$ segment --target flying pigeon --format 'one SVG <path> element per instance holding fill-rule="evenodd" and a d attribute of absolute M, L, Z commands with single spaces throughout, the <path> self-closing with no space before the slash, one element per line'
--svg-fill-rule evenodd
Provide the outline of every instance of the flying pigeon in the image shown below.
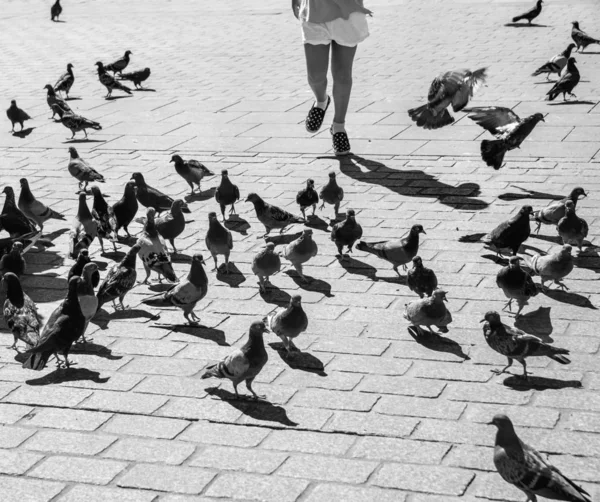
<path fill-rule="evenodd" d="M 102 252 L 105 252 L 103 245 L 103 239 L 108 239 L 112 241 L 114 250 L 116 253 L 116 219 L 111 207 L 106 202 L 98 186 L 92 185 L 91 189 L 93 196 L 93 201 L 92 216 L 97 224 L 99 242 L 101 246 Z"/>
<path fill-rule="evenodd" d="M 97 122 L 91 120 L 61 108 L 61 109 L 57 111 L 60 117 L 60 121 L 66 128 L 70 129 L 72 133 L 72 137 L 67 139 L 73 139 L 76 132 L 83 131 L 87 140 L 87 129 L 102 130 L 102 126 Z M 60 104 L 52 104 L 53 109 L 60 108 Z"/>
<path fill-rule="evenodd" d="M 266 247 L 254 256 L 252 264 L 252 272 L 259 278 L 259 289 L 262 293 L 266 293 L 266 285 L 270 283 L 269 277 L 279 272 L 281 268 L 281 263 L 280 256 L 274 252 L 275 244 L 273 243 L 267 243 Z"/>
<path fill-rule="evenodd" d="M 524 205 L 515 216 L 501 223 L 488 234 L 482 238 L 482 241 L 491 249 L 499 255 L 506 250 L 511 250 L 513 255 L 516 255 L 520 247 L 529 237 L 531 232 L 530 227 L 530 215 L 534 213 L 532 207 L 528 205 Z"/>
<path fill-rule="evenodd" d="M 519 118 L 511 109 L 502 107 L 477 107 L 463 110 L 470 114 L 469 118 L 495 136 L 497 140 L 482 140 L 481 147 L 481 156 L 488 166 L 498 169 L 502 167 L 504 157 L 507 151 L 519 148 L 522 143 L 533 130 L 540 120 L 545 122 L 543 114 L 537 113 L 523 119 Z"/>
<path fill-rule="evenodd" d="M 18 122 L 21 126 L 21 132 L 23 129 L 23 123 L 31 118 L 26 112 L 18 107 L 15 100 L 11 100 L 11 105 L 6 112 L 8 117 L 12 124 L 12 128 L 11 132 L 15 133 L 14 129 L 14 125 Z"/>
<path fill-rule="evenodd" d="M 79 200 L 78 211 L 74 219 L 70 233 L 70 246 L 69 255 L 72 259 L 76 259 L 83 248 L 88 249 L 91 244 L 96 237 L 98 232 L 97 223 L 93 218 L 86 203 L 86 197 L 84 193 L 79 193 Z"/>
<path fill-rule="evenodd" d="M 558 54 L 551 59 L 546 63 L 537 69 L 531 76 L 537 76 L 542 74 L 546 74 L 546 79 L 549 80 L 549 76 L 554 73 L 560 75 L 562 71 L 566 66 L 567 62 L 571 55 L 572 49 L 577 46 L 571 42 L 564 51 Z"/>
<path fill-rule="evenodd" d="M 43 230 L 44 222 L 50 219 L 65 220 L 65 216 L 47 206 L 35 198 L 30 189 L 28 181 L 25 177 L 20 179 L 21 190 L 18 202 L 18 206 L 25 216 L 36 223 L 40 228 L 40 230 Z"/>
<path fill-rule="evenodd" d="M 417 332 L 422 333 L 420 326 L 426 326 L 432 334 L 431 326 L 436 326 L 441 333 L 448 333 L 447 325 L 452 322 L 452 318 L 451 314 L 447 309 L 444 302 L 447 302 L 446 292 L 439 289 L 433 291 L 431 296 L 423 299 L 417 300 L 405 305 L 405 310 L 403 317 L 406 319 L 416 328 Z"/>
<path fill-rule="evenodd" d="M 60 0 L 56 0 L 54 4 L 51 7 L 51 20 L 57 22 L 55 21 L 59 21 L 59 17 L 62 12 L 62 7 L 60 3 Z"/>
<path fill-rule="evenodd" d="M 292 264 L 302 280 L 308 283 L 308 279 L 303 274 L 303 264 L 307 262 L 312 258 L 316 256 L 318 252 L 318 247 L 312 236 L 313 232 L 312 229 L 304 229 L 302 233 L 298 238 L 286 245 L 284 247 L 281 255 L 288 259 Z"/>
<path fill-rule="evenodd" d="M 575 208 L 580 196 L 587 197 L 587 195 L 584 189 L 580 187 L 577 187 L 572 190 L 568 196 L 561 200 L 552 202 L 545 208 L 535 212 L 534 215 L 534 219 L 538 224 L 535 232 L 538 233 L 542 224 L 557 225 L 560 219 L 566 215 L 565 203 L 567 200 L 571 200 Z"/>
<path fill-rule="evenodd" d="M 280 228 L 280 234 L 288 226 L 294 223 L 304 223 L 304 220 L 276 206 L 266 203 L 260 196 L 255 193 L 250 193 L 247 197 L 246 202 L 251 202 L 254 206 L 257 218 L 265 227 L 266 232 L 264 236 L 268 235 L 272 229 Z"/>
<path fill-rule="evenodd" d="M 124 54 L 124 56 L 109 64 L 105 66 L 103 66 L 106 71 L 110 71 L 114 74 L 118 73 L 122 75 L 122 71 L 127 67 L 130 61 L 130 57 L 133 53 L 128 49 Z"/>
<path fill-rule="evenodd" d="M 70 159 L 68 165 L 68 170 L 71 175 L 79 181 L 79 190 L 85 192 L 89 182 L 105 182 L 104 176 L 103 176 L 90 166 L 89 163 L 80 157 L 77 151 L 74 147 L 69 147 Z"/>
<path fill-rule="evenodd" d="M 174 200 L 170 197 L 147 184 L 142 174 L 138 172 L 132 174 L 131 179 L 135 181 L 136 187 L 136 195 L 138 202 L 147 208 L 153 207 L 158 213 L 170 210 L 173 204 Z M 183 213 L 192 213 L 185 202 L 181 208 Z"/>
<path fill-rule="evenodd" d="M 203 299 L 206 295 L 208 290 L 208 278 L 203 267 L 205 263 L 201 254 L 195 254 L 192 258 L 192 262 L 189 274 L 185 280 L 175 285 L 167 291 L 156 296 L 142 300 L 143 303 L 151 306 L 162 307 L 174 306 L 182 310 L 185 318 L 190 324 L 195 324 L 201 320 L 194 312 L 197 303 Z"/>
<path fill-rule="evenodd" d="M 537 18 L 541 14 L 542 8 L 543 0 L 537 0 L 535 7 L 524 13 L 520 15 L 513 18 L 511 22 L 515 23 L 521 20 L 527 20 L 530 25 L 533 19 Z"/>
<path fill-rule="evenodd" d="M 231 205 L 230 215 L 235 213 L 235 202 L 239 201 L 240 195 L 239 188 L 230 181 L 228 174 L 228 170 L 224 169 L 221 172 L 221 181 L 215 192 L 215 201 L 219 204 L 224 222 L 225 220 L 225 209 L 227 205 Z"/>
<path fill-rule="evenodd" d="M 10 252 L 1 256 L 0 261 L 0 275 L 4 275 L 7 273 L 12 273 L 18 277 L 19 277 L 25 273 L 26 265 L 23 255 L 23 244 L 17 240 L 13 244 Z"/>
<path fill-rule="evenodd" d="M 571 23 L 573 25 L 571 33 L 571 36 L 577 45 L 577 50 L 582 53 L 588 45 L 595 44 L 600 44 L 600 40 L 595 39 L 580 29 L 578 20 Z"/>
<path fill-rule="evenodd" d="M 314 217 L 316 206 L 319 201 L 319 197 L 317 193 L 314 188 L 314 180 L 308 178 L 306 185 L 306 187 L 298 192 L 296 197 L 296 201 L 299 206 L 302 213 L 304 219 L 306 219 L 306 215 L 305 213 L 306 209 L 312 206 L 312 214 Z"/>
<path fill-rule="evenodd" d="M 356 249 L 370 253 L 389 262 L 393 265 L 393 270 L 400 276 L 398 268 L 401 264 L 406 271 L 406 264 L 410 262 L 417 255 L 419 247 L 419 234 L 426 234 L 422 226 L 418 224 L 412 226 L 408 234 L 400 239 L 389 241 L 372 242 L 372 243 L 361 241 L 356 245 Z"/>
<path fill-rule="evenodd" d="M 264 345 L 263 334 L 270 332 L 263 321 L 254 321 L 250 327 L 248 341 L 239 349 L 235 350 L 218 363 L 207 367 L 204 372 L 201 378 L 206 379 L 211 377 L 231 380 L 233 384 L 236 397 L 240 398 L 237 387 L 242 381 L 246 381 L 246 387 L 252 394 L 255 400 L 261 398 L 252 388 L 252 384 L 254 380 L 268 361 L 268 356 Z"/>
<path fill-rule="evenodd" d="M 107 94 L 105 98 L 111 97 L 112 91 L 115 90 L 119 90 L 127 93 L 128 94 L 132 93 L 130 88 L 122 84 L 118 81 L 112 76 L 108 74 L 104 66 L 101 62 L 96 62 L 98 77 L 101 84 L 105 86 L 107 90 Z"/>
<path fill-rule="evenodd" d="M 552 101 L 561 94 L 563 94 L 563 101 L 566 101 L 566 93 L 570 96 L 577 97 L 572 91 L 576 87 L 580 80 L 580 74 L 578 69 L 575 65 L 576 61 L 574 57 L 568 59 L 566 70 L 552 88 L 547 92 L 547 100 Z"/>
<path fill-rule="evenodd" d="M 581 252 L 584 241 L 588 234 L 589 227 L 587 222 L 583 219 L 577 216 L 575 212 L 575 207 L 572 201 L 568 200 L 565 204 L 566 215 L 557 223 L 557 230 L 564 244 L 570 244 L 578 247 L 580 252 Z"/>
<path fill-rule="evenodd" d="M 122 311 L 127 308 L 123 303 L 125 295 L 135 286 L 135 282 L 137 278 L 136 265 L 136 259 L 140 249 L 139 245 L 135 244 L 128 251 L 123 259 L 118 263 L 113 263 L 98 290 L 97 296 L 99 309 L 107 302 L 112 301 L 115 311 L 120 307 Z M 114 303 L 118 297 L 119 304 Z"/>
<path fill-rule="evenodd" d="M 486 79 L 486 67 L 473 71 L 465 69 L 440 73 L 433 81 L 429 89 L 428 98 L 428 103 L 419 107 L 408 110 L 408 114 L 417 125 L 426 129 L 437 129 L 453 123 L 454 119 L 447 109 L 451 104 L 454 112 L 461 111 L 468 103 L 470 99 Z"/>
<path fill-rule="evenodd" d="M 60 119 L 66 112 L 74 113 L 73 112 L 67 103 L 57 95 L 53 87 L 49 83 L 43 88 L 47 90 L 47 102 L 52 112 L 52 119 L 58 114 Z"/>
<path fill-rule="evenodd" d="M 569 289 L 560 281 L 570 274 L 574 267 L 574 261 L 571 253 L 572 249 L 571 245 L 565 244 L 561 249 L 551 254 L 546 255 L 524 256 L 521 267 L 532 276 L 539 275 L 541 279 L 541 286 L 542 290 L 546 290 L 545 281 L 551 280 L 562 289 Z"/>
<path fill-rule="evenodd" d="M 501 288 L 508 301 L 504 308 L 510 308 L 514 299 L 517 303 L 519 308 L 515 316 L 517 318 L 528 301 L 531 297 L 536 296 L 539 292 L 531 276 L 528 272 L 521 268 L 519 263 L 523 258 L 516 256 L 509 257 L 509 265 L 501 268 L 498 272 L 496 278 L 496 285 Z"/>
<path fill-rule="evenodd" d="M 75 79 L 74 74 L 72 70 L 73 66 L 70 62 L 67 66 L 67 71 L 62 75 L 61 75 L 54 86 L 54 90 L 57 92 L 64 92 L 68 99 L 70 90 L 74 83 Z"/>
<path fill-rule="evenodd" d="M 147 80 L 151 73 L 150 68 L 143 68 L 145 69 L 126 73 L 119 76 L 119 80 L 126 80 L 130 81 L 134 83 L 136 89 L 143 89 L 141 83 Z"/>
<path fill-rule="evenodd" d="M 340 204 L 344 197 L 344 192 L 342 188 L 337 184 L 336 175 L 333 171 L 329 173 L 329 179 L 327 183 L 321 190 L 319 194 L 322 202 L 320 209 L 323 209 L 326 203 L 334 206 L 334 210 L 335 214 L 334 219 L 336 219 L 339 210 Z"/>
<path fill-rule="evenodd" d="M 434 271 L 424 266 L 420 256 L 416 256 L 412 258 L 413 268 L 407 271 L 407 284 L 410 290 L 418 294 L 422 298 L 425 296 L 431 296 L 434 290 L 437 289 L 438 281 Z"/>
<path fill-rule="evenodd" d="M 308 328 L 308 318 L 302 307 L 300 295 L 295 294 L 290 298 L 290 302 L 288 306 L 277 311 L 267 318 L 267 327 L 281 339 L 287 352 L 288 357 L 294 351 L 299 351 L 292 340 L 297 337 Z"/>
<path fill-rule="evenodd" d="M 220 223 L 215 212 L 211 212 L 208 214 L 209 226 L 205 238 L 205 242 L 206 246 L 213 258 L 215 266 L 214 270 L 218 270 L 217 255 L 224 255 L 225 263 L 225 268 L 224 273 L 229 273 L 229 256 L 233 246 L 233 241 L 231 232 Z"/>
<path fill-rule="evenodd" d="M 112 211 L 115 217 L 116 223 L 115 234 L 118 239 L 118 231 L 122 228 L 124 229 L 128 237 L 131 237 L 127 226 L 133 221 L 139 207 L 136 196 L 136 183 L 130 180 L 126 183 L 124 191 L 123 197 L 112 206 Z"/>
<path fill-rule="evenodd" d="M 363 234 L 362 226 L 356 222 L 355 215 L 355 211 L 352 209 L 348 209 L 347 211 L 345 220 L 334 225 L 331 232 L 331 239 L 336 245 L 339 257 L 344 258 L 343 247 L 347 245 L 348 253 L 352 252 L 352 248 L 355 242 L 361 238 Z"/>
<path fill-rule="evenodd" d="M 211 176 L 214 174 L 199 161 L 192 159 L 185 161 L 178 155 L 173 155 L 170 162 L 174 162 L 176 172 L 187 182 L 191 189 L 191 195 L 194 195 L 194 184 L 198 186 L 198 193 L 202 193 L 201 186 L 201 180 L 206 176 Z"/>
<path fill-rule="evenodd" d="M 548 499 L 572 502 L 592 502 L 590 495 L 582 488 L 569 479 L 557 468 L 544 459 L 540 453 L 519 439 L 509 418 L 504 415 L 495 415 L 491 423 L 498 428 L 496 436 L 493 458 L 495 466 L 503 479 L 523 491 L 528 496 L 527 501 L 537 502 L 537 495 Z"/>
<path fill-rule="evenodd" d="M 152 270 L 156 272 L 161 283 L 163 275 L 168 281 L 176 282 L 177 278 L 173 269 L 165 243 L 156 228 L 155 221 L 155 214 L 156 212 L 154 208 L 147 208 L 147 214 L 146 223 L 137 243 L 140 247 L 139 255 L 147 275 L 142 284 L 147 284 Z"/>
<path fill-rule="evenodd" d="M 14 339 L 14 342 L 11 348 L 18 352 L 17 343 L 19 339 L 27 345 L 27 348 L 31 348 L 38 343 L 43 320 L 35 304 L 23 290 L 18 277 L 13 272 L 8 272 L 4 274 L 3 282 L 6 298 L 3 308 L 4 320 L 8 329 L 10 329 Z"/>

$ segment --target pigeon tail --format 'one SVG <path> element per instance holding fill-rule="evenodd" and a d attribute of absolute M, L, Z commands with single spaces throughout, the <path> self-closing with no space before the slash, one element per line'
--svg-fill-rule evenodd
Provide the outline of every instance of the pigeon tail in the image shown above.
<path fill-rule="evenodd" d="M 506 146 L 503 140 L 483 140 L 481 144 L 481 156 L 488 166 L 490 166 L 497 170 L 501 168 L 505 154 L 507 150 Z"/>
<path fill-rule="evenodd" d="M 46 365 L 49 358 L 52 354 L 51 352 L 43 352 L 39 353 L 32 353 L 27 360 L 23 363 L 22 367 L 26 369 L 32 369 L 30 370 L 40 371 L 44 369 Z"/>
<path fill-rule="evenodd" d="M 522 15 L 514 17 L 513 16 L 512 21 L 513 23 L 517 22 L 523 19 L 527 19 L 526 15 Z"/>
<path fill-rule="evenodd" d="M 555 361 L 556 361 L 561 364 L 566 365 L 571 363 L 571 360 L 569 359 L 565 356 L 561 354 L 554 354 L 549 356 L 549 357 Z M 561 349 L 564 350 L 566 349 Z"/>
<path fill-rule="evenodd" d="M 215 378 L 230 378 L 232 375 L 228 372 L 226 367 L 223 362 L 218 362 L 220 363 L 207 367 L 205 371 L 201 377 L 202 379 L 206 379 L 214 377 Z"/>
<path fill-rule="evenodd" d="M 172 263 L 163 263 L 155 266 L 155 270 L 161 273 L 165 278 L 171 282 L 177 282 L 177 277 L 171 264 Z"/>
<path fill-rule="evenodd" d="M 546 73 L 559 73 L 561 69 L 559 66 L 552 62 L 548 62 L 542 66 L 535 71 L 532 75 L 533 76 L 537 76 Z"/>
<path fill-rule="evenodd" d="M 443 109 L 442 113 L 436 114 L 429 108 L 428 104 L 426 104 L 416 108 L 408 110 L 408 113 L 411 118 L 417 125 L 426 129 L 438 129 L 454 122 L 454 118 L 450 114 L 447 109 Z"/>

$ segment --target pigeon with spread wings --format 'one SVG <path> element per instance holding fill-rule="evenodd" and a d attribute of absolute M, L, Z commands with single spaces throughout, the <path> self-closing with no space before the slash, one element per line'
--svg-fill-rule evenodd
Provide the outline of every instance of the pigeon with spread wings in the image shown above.
<path fill-rule="evenodd" d="M 466 69 L 446 72 L 439 75 L 433 80 L 428 93 L 428 103 L 419 107 L 408 110 L 408 114 L 417 125 L 426 129 L 437 129 L 453 123 L 454 119 L 447 109 L 451 104 L 454 112 L 461 111 L 468 103 L 475 92 L 486 80 L 486 67 L 473 71 Z"/>
<path fill-rule="evenodd" d="M 508 108 L 500 107 L 478 107 L 463 110 L 470 114 L 469 118 L 494 135 L 497 140 L 483 140 L 481 144 L 481 155 L 486 164 L 497 170 L 502 167 L 504 158 L 507 151 L 519 148 L 522 143 L 533 130 L 539 121 L 545 121 L 543 114 L 537 113 L 522 119 L 514 112 Z"/>

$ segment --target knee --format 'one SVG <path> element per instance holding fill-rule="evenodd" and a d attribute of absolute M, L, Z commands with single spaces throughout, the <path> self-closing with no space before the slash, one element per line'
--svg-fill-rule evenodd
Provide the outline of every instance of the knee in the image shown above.
<path fill-rule="evenodd" d="M 351 70 L 343 68 L 338 68 L 332 67 L 332 74 L 334 85 L 351 86 L 353 81 L 352 74 Z"/>
<path fill-rule="evenodd" d="M 313 86 L 317 86 L 321 84 L 326 83 L 327 79 L 327 73 L 325 72 L 313 72 L 309 71 L 307 75 L 307 77 L 309 85 Z"/>

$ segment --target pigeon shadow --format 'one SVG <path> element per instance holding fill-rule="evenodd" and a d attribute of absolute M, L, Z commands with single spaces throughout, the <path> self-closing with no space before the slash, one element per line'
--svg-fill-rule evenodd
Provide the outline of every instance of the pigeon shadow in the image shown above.
<path fill-rule="evenodd" d="M 486 255 L 481 255 L 481 257 L 489 260 L 501 266 L 508 266 L 509 262 L 509 260 L 500 256 L 489 254 L 484 254 Z"/>
<path fill-rule="evenodd" d="M 559 302 L 568 304 L 580 307 L 596 310 L 598 308 L 592 304 L 590 300 L 586 297 L 577 293 L 555 289 L 546 289 L 545 291 L 541 291 L 543 294 Z"/>
<path fill-rule="evenodd" d="M 237 267 L 234 262 L 230 261 L 229 264 L 229 270 L 226 274 L 226 268 L 224 262 L 218 267 L 216 275 L 216 279 L 221 282 L 228 284 L 230 287 L 235 288 L 239 287 L 242 283 L 246 281 L 246 277 L 244 275 Z"/>
<path fill-rule="evenodd" d="M 259 291 L 260 296 L 266 303 L 273 304 L 280 306 L 285 306 L 289 305 L 291 297 L 287 292 L 274 285 L 271 283 L 268 284 L 265 292 Z"/>
<path fill-rule="evenodd" d="M 474 198 L 480 195 L 480 186 L 475 183 L 463 183 L 456 187 L 439 181 L 433 176 L 420 170 L 411 170 L 393 169 L 380 162 L 364 158 L 354 154 L 341 157 L 318 157 L 319 159 L 330 158 L 338 161 L 342 173 L 356 180 L 382 186 L 402 196 L 422 198 L 436 198 L 442 204 L 458 209 L 481 210 L 489 206 L 487 202 Z M 403 175 L 413 181 L 426 181 L 426 186 L 421 187 L 413 186 L 406 186 L 399 176 Z M 360 167 L 366 168 L 368 172 L 363 172 Z M 392 182 L 397 181 L 397 186 Z"/>
<path fill-rule="evenodd" d="M 110 96 L 103 98 L 107 101 L 111 101 L 129 98 L 133 97 L 130 95 L 120 95 L 118 96 Z"/>
<path fill-rule="evenodd" d="M 174 287 L 177 283 L 163 282 L 158 282 L 148 285 L 148 289 L 151 291 L 158 293 L 164 292 L 169 290 Z"/>
<path fill-rule="evenodd" d="M 257 400 L 237 398 L 234 393 L 225 390 L 220 388 L 207 388 L 206 391 L 209 395 L 216 397 L 234 407 L 245 415 L 250 417 L 255 420 L 267 422 L 276 422 L 285 426 L 296 427 L 298 424 L 290 420 L 285 409 L 266 400 L 261 399 Z"/>
<path fill-rule="evenodd" d="M 297 271 L 291 269 L 284 272 L 295 282 L 297 286 L 306 291 L 317 292 L 323 293 L 327 297 L 332 297 L 335 296 L 331 294 L 331 284 L 327 283 L 327 282 L 308 275 L 304 274 L 307 280 L 306 281 L 301 278 Z"/>
<path fill-rule="evenodd" d="M 265 243 L 274 243 L 275 246 L 280 245 L 286 245 L 300 237 L 304 232 L 298 232 L 294 234 L 287 234 L 269 235 L 264 237 Z"/>
<path fill-rule="evenodd" d="M 324 370 L 324 365 L 322 361 L 312 354 L 298 350 L 288 354 L 282 342 L 274 342 L 269 344 L 269 346 L 278 353 L 283 362 L 287 364 L 291 369 L 300 370 L 316 374 L 323 377 L 327 376 Z"/>
<path fill-rule="evenodd" d="M 80 97 L 70 97 L 63 99 L 66 101 L 71 101 L 82 100 L 82 98 Z"/>
<path fill-rule="evenodd" d="M 62 20 L 55 20 L 52 22 L 59 23 L 66 23 L 66 21 Z"/>
<path fill-rule="evenodd" d="M 575 259 L 575 263 L 578 268 L 582 268 L 590 270 L 596 273 L 600 273 L 600 256 L 595 248 L 596 247 L 587 247 L 584 251 L 580 253 Z"/>
<path fill-rule="evenodd" d="M 551 343 L 553 340 L 551 336 L 553 329 L 550 313 L 552 309 L 549 307 L 539 307 L 537 310 L 522 314 L 514 320 L 515 327 L 525 332 L 540 337 L 545 343 Z"/>
<path fill-rule="evenodd" d="M 155 320 L 159 317 L 157 315 L 141 309 L 137 309 L 115 310 L 110 313 L 102 307 L 91 320 L 90 322 L 98 326 L 103 330 L 107 329 L 109 324 L 111 321 L 135 319 L 142 319 Z"/>
<path fill-rule="evenodd" d="M 573 100 L 571 101 L 566 101 L 550 103 L 547 103 L 548 106 L 554 106 L 573 105 L 581 104 L 590 105 L 594 105 L 598 103 L 590 101 L 584 100 Z"/>
<path fill-rule="evenodd" d="M 305 222 L 305 226 L 309 228 L 325 231 L 325 232 L 329 231 L 329 223 L 324 220 L 316 215 L 312 216 L 312 215 L 306 218 Z"/>
<path fill-rule="evenodd" d="M 580 54 L 585 54 L 596 55 L 600 55 L 600 52 L 594 52 L 585 51 L 581 52 L 577 52 Z"/>
<path fill-rule="evenodd" d="M 110 251 L 106 251 L 102 252 L 101 250 L 100 256 L 106 258 L 110 259 L 116 262 L 120 262 L 126 255 L 126 253 L 122 251 L 116 251 L 112 250 Z"/>
<path fill-rule="evenodd" d="M 226 341 L 225 333 L 221 330 L 204 326 L 200 324 L 184 325 L 161 325 L 155 324 L 150 327 L 186 334 L 197 338 L 214 342 L 220 346 L 231 346 Z"/>
<path fill-rule="evenodd" d="M 24 138 L 25 138 L 31 134 L 31 132 L 36 128 L 32 127 L 29 127 L 17 132 L 16 131 L 12 133 L 13 137 Z"/>
<path fill-rule="evenodd" d="M 348 273 L 356 275 L 361 275 L 369 278 L 373 280 L 378 280 L 376 276 L 377 268 L 367 264 L 348 255 L 344 255 L 343 257 L 338 257 L 338 261 L 342 268 L 344 268 Z"/>
<path fill-rule="evenodd" d="M 546 28 L 550 27 L 549 25 L 545 25 L 533 23 L 529 24 L 530 23 L 518 23 L 516 22 L 512 23 L 513 22 L 504 24 L 505 27 L 524 28 Z"/>
<path fill-rule="evenodd" d="M 38 286 L 38 288 L 27 287 L 27 282 L 26 278 L 22 278 L 22 282 L 25 290 L 34 303 L 48 303 L 62 300 L 66 297 L 66 293 L 68 284 L 66 279 L 58 277 L 47 277 L 53 279 L 51 288 Z M 37 281 L 41 277 L 45 277 L 43 276 L 35 275 Z"/>
<path fill-rule="evenodd" d="M 414 338 L 417 343 L 430 350 L 437 352 L 444 352 L 453 354 L 465 360 L 470 360 L 469 355 L 464 352 L 462 346 L 455 341 L 432 332 L 421 329 L 419 333 L 413 326 L 409 326 L 408 329 L 409 334 Z"/>
<path fill-rule="evenodd" d="M 120 244 L 124 244 L 130 247 L 131 247 L 137 242 L 137 238 L 133 236 L 127 236 L 119 235 L 117 239 L 117 243 Z"/>
<path fill-rule="evenodd" d="M 158 92 L 154 89 L 150 88 L 136 88 L 132 90 L 134 91 L 141 92 Z"/>
<path fill-rule="evenodd" d="M 562 244 L 562 239 L 558 236 L 550 236 L 531 233 L 530 237 L 555 244 L 563 245 Z"/>
<path fill-rule="evenodd" d="M 90 342 L 85 343 L 81 343 L 73 344 L 70 353 L 75 354 L 94 355 L 98 357 L 110 360 L 119 360 L 123 358 L 123 356 L 117 356 L 113 355 L 112 350 L 104 346 Z"/>
<path fill-rule="evenodd" d="M 522 191 L 524 193 L 507 193 L 501 194 L 497 197 L 501 200 L 508 201 L 526 199 L 556 200 L 561 200 L 565 197 L 561 195 L 556 195 L 522 188 L 518 186 L 512 185 L 513 187 Z"/>
<path fill-rule="evenodd" d="M 170 254 L 170 258 L 173 263 L 191 263 L 193 257 L 189 255 L 184 253 L 177 252 L 177 253 L 173 252 Z"/>
<path fill-rule="evenodd" d="M 32 386 L 40 386 L 64 383 L 66 382 L 83 381 L 89 381 L 100 384 L 104 384 L 109 381 L 110 377 L 101 377 L 99 372 L 83 368 L 71 368 L 62 369 L 64 368 L 57 369 L 39 378 L 28 380 L 25 383 Z"/>
<path fill-rule="evenodd" d="M 552 389 L 575 388 L 581 388 L 582 386 L 581 382 L 576 380 L 562 380 L 550 378 L 540 377 L 529 375 L 527 379 L 522 378 L 521 376 L 511 375 L 501 383 L 506 386 L 518 391 L 538 390 L 540 391 Z"/>
<path fill-rule="evenodd" d="M 251 227 L 248 221 L 242 218 L 237 215 L 233 215 L 228 217 L 228 219 L 224 222 L 224 226 L 231 231 L 239 233 L 242 235 L 248 235 L 248 229 Z"/>
<path fill-rule="evenodd" d="M 66 139 L 68 140 L 62 142 L 62 144 L 86 143 L 101 143 L 107 141 L 105 140 L 98 140 L 86 138 L 78 139 L 80 138 L 74 138 L 72 139 Z"/>
<path fill-rule="evenodd" d="M 481 239 L 486 235 L 488 234 L 484 233 L 475 233 L 473 234 L 467 234 L 459 237 L 458 242 L 467 243 L 472 243 L 481 242 Z"/>
<path fill-rule="evenodd" d="M 556 84 L 558 80 L 548 80 L 546 81 L 534 82 L 533 85 L 537 85 L 552 84 Z"/>
<path fill-rule="evenodd" d="M 215 186 L 201 192 L 194 192 L 194 194 L 187 194 L 184 198 L 185 201 L 189 203 L 196 201 L 205 201 L 210 199 L 214 197 L 214 194 L 216 190 Z"/>

